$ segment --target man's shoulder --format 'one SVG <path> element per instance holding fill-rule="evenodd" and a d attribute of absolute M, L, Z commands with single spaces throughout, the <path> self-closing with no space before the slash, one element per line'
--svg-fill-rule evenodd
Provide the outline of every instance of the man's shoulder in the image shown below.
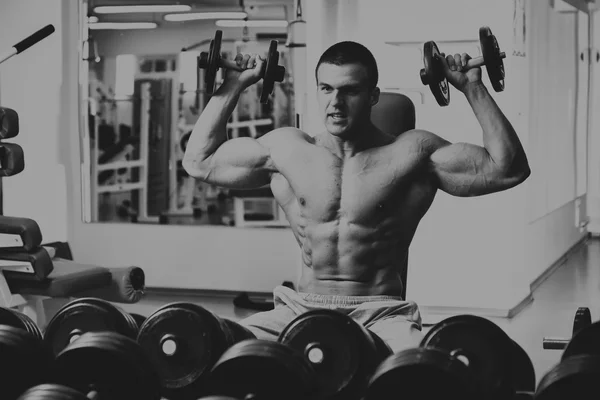
<path fill-rule="evenodd" d="M 305 132 L 299 129 L 292 127 L 281 127 L 273 130 L 263 136 L 259 140 L 266 144 L 280 145 L 290 143 L 297 143 L 297 141 L 303 141 L 309 143 L 314 143 L 314 138 L 309 135 Z"/>
<path fill-rule="evenodd" d="M 413 129 L 400 134 L 395 141 L 398 145 L 418 148 L 422 152 L 431 153 L 442 147 L 447 146 L 449 142 L 433 132 L 421 129 Z"/>

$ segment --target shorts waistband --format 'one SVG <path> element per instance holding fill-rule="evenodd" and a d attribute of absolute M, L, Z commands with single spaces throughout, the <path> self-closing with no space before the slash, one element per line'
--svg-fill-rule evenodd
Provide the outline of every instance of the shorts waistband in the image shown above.
<path fill-rule="evenodd" d="M 333 295 L 327 295 L 311 293 L 298 292 L 298 295 L 302 297 L 303 300 L 309 303 L 319 305 L 346 306 L 351 306 L 358 305 L 369 302 L 390 301 L 403 301 L 401 296 L 378 295 L 374 296 L 355 296 Z"/>

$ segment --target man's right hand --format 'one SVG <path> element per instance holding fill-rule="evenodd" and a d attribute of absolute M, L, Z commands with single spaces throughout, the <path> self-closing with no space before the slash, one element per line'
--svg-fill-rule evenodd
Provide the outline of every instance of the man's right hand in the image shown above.
<path fill-rule="evenodd" d="M 238 53 L 234 61 L 235 61 L 237 65 L 245 70 L 241 72 L 230 69 L 226 69 L 224 77 L 224 83 L 229 84 L 239 84 L 243 90 L 258 82 L 262 77 L 265 60 L 257 54 L 242 54 Z"/>

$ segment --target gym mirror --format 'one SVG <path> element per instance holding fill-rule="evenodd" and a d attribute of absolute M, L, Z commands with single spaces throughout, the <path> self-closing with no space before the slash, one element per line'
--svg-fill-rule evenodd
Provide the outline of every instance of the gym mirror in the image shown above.
<path fill-rule="evenodd" d="M 239 227 L 287 226 L 287 222 L 268 188 L 252 191 L 232 191 L 197 182 L 186 174 L 181 165 L 186 140 L 209 97 L 204 82 L 205 69 L 197 69 L 197 59 L 201 52 L 208 52 L 217 30 L 222 30 L 221 57 L 232 59 L 237 52 L 267 54 L 271 40 L 278 40 L 279 64 L 287 68 L 284 81 L 276 84 L 267 104 L 261 104 L 260 99 L 262 81 L 248 89 L 242 96 L 228 124 L 228 137 L 250 136 L 257 137 L 277 127 L 294 125 L 294 105 L 289 50 L 286 46 L 288 21 L 295 19 L 294 0 L 219 0 L 153 1 L 84 0 L 81 14 L 83 39 L 81 119 L 82 131 L 84 221 L 88 222 L 211 225 Z M 220 69 L 215 80 L 218 86 L 222 77 Z"/>

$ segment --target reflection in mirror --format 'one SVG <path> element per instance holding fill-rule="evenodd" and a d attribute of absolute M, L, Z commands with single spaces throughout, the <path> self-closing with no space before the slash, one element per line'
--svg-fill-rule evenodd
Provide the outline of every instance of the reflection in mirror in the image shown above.
<path fill-rule="evenodd" d="M 89 216 L 84 219 L 94 222 L 113 222 L 241 226 L 289 226 L 268 188 L 239 192 L 216 187 L 194 180 L 184 170 L 181 163 L 187 140 L 196 121 L 210 97 L 204 81 L 205 70 L 197 67 L 199 53 L 208 51 L 217 30 L 222 30 L 221 54 L 223 58 L 233 59 L 237 53 L 258 53 L 266 56 L 271 40 L 278 40 L 279 64 L 287 68 L 284 82 L 276 83 L 267 105 L 260 103 L 261 81 L 244 92 L 228 124 L 229 138 L 247 136 L 256 138 L 278 127 L 294 125 L 294 97 L 289 52 L 286 43 L 288 21 L 294 18 L 294 0 L 274 0 L 266 2 L 197 0 L 182 2 L 165 0 L 160 3 L 162 8 L 145 9 L 122 6 L 118 0 L 88 0 L 87 60 L 89 76 L 87 87 L 89 91 L 87 123 L 89 142 L 90 174 L 82 178 L 90 181 L 82 186 L 90 191 L 82 195 L 89 200 Z M 215 88 L 220 84 L 223 72 L 218 69 Z"/>

